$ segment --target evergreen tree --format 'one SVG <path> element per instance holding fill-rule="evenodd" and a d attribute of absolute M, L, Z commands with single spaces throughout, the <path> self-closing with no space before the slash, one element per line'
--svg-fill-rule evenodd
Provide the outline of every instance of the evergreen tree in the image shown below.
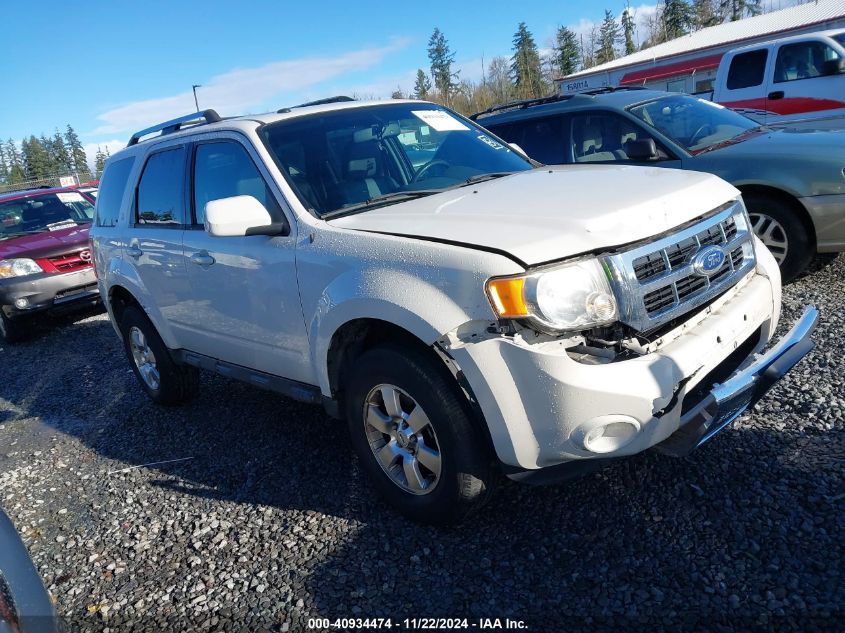
<path fill-rule="evenodd" d="M 458 76 L 458 72 L 452 72 L 455 54 L 451 51 L 447 40 L 439 28 L 435 28 L 428 45 L 428 54 L 433 82 L 442 99 L 448 104 L 451 93 L 457 86 L 455 81 Z"/>
<path fill-rule="evenodd" d="M 517 98 L 527 99 L 542 96 L 547 91 L 543 78 L 540 58 L 537 46 L 532 35 L 524 22 L 520 22 L 513 38 L 513 56 L 511 60 L 511 74 L 515 88 Z"/>
<path fill-rule="evenodd" d="M 29 139 L 25 139 L 22 144 L 22 151 L 23 167 L 26 178 L 31 180 L 36 179 L 42 179 L 51 175 L 51 163 L 49 153 L 40 140 L 34 136 L 30 136 Z"/>
<path fill-rule="evenodd" d="M 761 14 L 763 10 L 762 4 L 762 0 L 720 0 L 719 9 L 721 17 L 721 21 L 737 21 L 746 17 L 751 17 Z"/>
<path fill-rule="evenodd" d="M 62 135 L 56 130 L 51 142 L 51 150 L 58 174 L 64 174 L 72 170 L 70 155 Z"/>
<path fill-rule="evenodd" d="M 636 47 L 634 43 L 634 18 L 630 6 L 627 6 L 623 12 L 621 18 L 621 22 L 624 40 L 625 51 L 625 55 L 628 55 L 636 51 Z"/>
<path fill-rule="evenodd" d="M 684 0 L 665 0 L 662 15 L 666 41 L 674 39 L 688 33 L 690 28 L 694 22 L 692 7 Z"/>
<path fill-rule="evenodd" d="M 418 69 L 413 94 L 414 98 L 423 100 L 428 98 L 429 91 L 431 90 L 431 82 L 428 77 L 422 69 Z"/>
<path fill-rule="evenodd" d="M 7 165 L 4 146 L 0 143 L 0 184 L 4 184 L 8 182 L 9 172 L 9 166 Z"/>
<path fill-rule="evenodd" d="M 605 9 L 605 17 L 600 27 L 598 41 L 598 49 L 596 53 L 596 64 L 602 64 L 611 61 L 616 58 L 616 45 L 620 38 L 620 28 L 611 11 Z"/>
<path fill-rule="evenodd" d="M 82 181 L 90 178 L 90 172 L 87 161 L 87 157 L 79 139 L 73 128 L 68 123 L 64 137 L 66 147 L 70 157 L 70 165 Z"/>
<path fill-rule="evenodd" d="M 563 77 L 572 74 L 578 70 L 581 54 L 580 48 L 575 33 L 570 29 L 566 27 L 559 27 L 555 37 L 555 42 L 552 51 L 552 56 L 551 63 L 556 75 Z"/>
<path fill-rule="evenodd" d="M 5 146 L 4 152 L 9 171 L 8 178 L 8 184 L 18 184 L 26 179 L 23 167 L 23 163 L 21 155 L 14 141 L 10 137 Z"/>
<path fill-rule="evenodd" d="M 107 153 L 103 152 L 98 145 L 97 150 L 95 157 L 95 176 L 98 180 L 100 178 L 103 172 L 105 163 L 107 158 Z"/>

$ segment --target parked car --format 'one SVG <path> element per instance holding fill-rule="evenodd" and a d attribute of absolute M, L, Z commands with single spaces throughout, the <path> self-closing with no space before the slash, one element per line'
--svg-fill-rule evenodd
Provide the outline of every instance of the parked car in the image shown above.
<path fill-rule="evenodd" d="M 88 239 L 88 231 L 94 215 L 92 200 L 82 193 L 70 188 L 43 188 L 0 195 L 0 337 L 8 343 L 21 339 L 28 331 L 32 316 L 46 312 L 54 312 L 90 306 L 99 301 Z"/>
<path fill-rule="evenodd" d="M 13 524 L 0 508 L 0 633 L 55 633 L 59 631 L 58 620 L 51 600 Z"/>
<path fill-rule="evenodd" d="M 845 132 L 770 129 L 726 108 L 693 96 L 640 89 L 601 89 L 580 94 L 504 104 L 472 117 L 502 138 L 517 144 L 537 161 L 548 164 L 598 163 L 657 166 L 709 172 L 729 181 L 742 192 L 754 230 L 779 263 L 784 280 L 790 280 L 804 269 L 815 252 L 845 251 Z"/>
<path fill-rule="evenodd" d="M 720 61 L 712 93 L 702 95 L 748 116 L 763 124 L 787 124 L 791 122 L 832 117 L 845 117 L 845 30 L 840 29 L 793 36 L 738 48 L 726 53 Z"/>
<path fill-rule="evenodd" d="M 86 196 L 92 200 L 96 200 L 98 193 L 99 184 L 99 180 L 93 180 L 89 181 L 83 182 L 76 186 L 75 189 L 86 195 Z"/>
<path fill-rule="evenodd" d="M 325 407 L 332 415 L 346 418 L 352 445 L 378 491 L 395 507 L 416 520 L 439 523 L 460 519 L 491 493 L 496 462 L 512 479 L 539 482 L 567 476 L 655 446 L 670 454 L 686 454 L 729 424 L 811 349 L 816 312 L 810 307 L 792 330 L 764 356 L 754 356 L 771 340 L 780 315 L 780 276 L 775 260 L 754 236 L 738 189 L 709 174 L 611 165 L 535 169 L 526 158 L 471 121 L 431 102 L 399 101 L 337 102 L 223 120 L 213 111 L 188 115 L 141 131 L 106 163 L 92 236 L 100 293 L 141 386 L 153 401 L 170 406 L 188 401 L 198 390 L 198 369 L 210 370 Z M 415 168 L 421 137 L 432 158 Z M 344 434 L 326 439 L 328 460 Z"/>

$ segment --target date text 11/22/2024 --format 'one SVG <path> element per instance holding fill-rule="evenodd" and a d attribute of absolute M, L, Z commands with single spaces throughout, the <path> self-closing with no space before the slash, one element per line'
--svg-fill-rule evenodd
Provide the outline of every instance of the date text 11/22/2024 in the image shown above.
<path fill-rule="evenodd" d="M 529 628 L 524 620 L 505 618 L 480 618 L 476 619 L 462 618 L 405 618 L 396 620 L 388 618 L 308 618 L 308 630 L 390 630 L 394 629 L 407 631 L 418 630 L 525 630 Z"/>

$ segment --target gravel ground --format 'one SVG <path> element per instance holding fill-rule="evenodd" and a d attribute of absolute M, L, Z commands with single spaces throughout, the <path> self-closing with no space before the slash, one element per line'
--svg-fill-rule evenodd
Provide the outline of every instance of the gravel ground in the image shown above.
<path fill-rule="evenodd" d="M 792 322 L 805 302 L 816 304 L 822 312 L 815 351 L 751 413 L 687 459 L 644 454 L 564 486 L 537 488 L 505 483 L 492 503 L 466 526 L 443 531 L 411 524 L 374 499 L 348 449 L 344 428 L 316 409 L 216 376 L 202 375 L 202 397 L 191 407 L 167 410 L 152 405 L 137 387 L 112 328 L 103 314 L 59 322 L 30 341 L 0 350 L 0 502 L 19 528 L 60 613 L 73 629 L 226 630 L 304 630 L 309 617 L 520 617 L 534 631 L 648 627 L 652 630 L 843 630 L 843 526 L 845 435 L 843 332 L 845 328 L 845 256 L 815 262 L 813 272 L 785 289 L 784 322 Z"/>

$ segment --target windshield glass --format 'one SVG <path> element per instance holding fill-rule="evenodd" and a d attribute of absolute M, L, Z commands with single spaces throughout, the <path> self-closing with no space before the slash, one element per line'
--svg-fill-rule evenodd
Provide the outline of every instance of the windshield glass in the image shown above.
<path fill-rule="evenodd" d="M 320 216 L 352 207 L 383 205 L 441 191 L 487 174 L 499 175 L 532 169 L 532 164 L 489 133 L 440 106 L 424 103 L 388 103 L 381 105 L 355 108 L 287 120 L 267 125 L 262 131 L 265 144 L 305 205 Z"/>
<path fill-rule="evenodd" d="M 693 153 L 735 137 L 751 129 L 759 127 L 758 123 L 734 111 L 712 102 L 685 95 L 664 97 L 628 108 L 629 112 L 668 136 Z"/>
<path fill-rule="evenodd" d="M 60 192 L 31 196 L 0 202 L 0 239 L 18 235 L 47 231 L 52 231 L 75 227 L 78 224 L 91 222 L 94 216 L 94 208 L 79 192 Z"/>

